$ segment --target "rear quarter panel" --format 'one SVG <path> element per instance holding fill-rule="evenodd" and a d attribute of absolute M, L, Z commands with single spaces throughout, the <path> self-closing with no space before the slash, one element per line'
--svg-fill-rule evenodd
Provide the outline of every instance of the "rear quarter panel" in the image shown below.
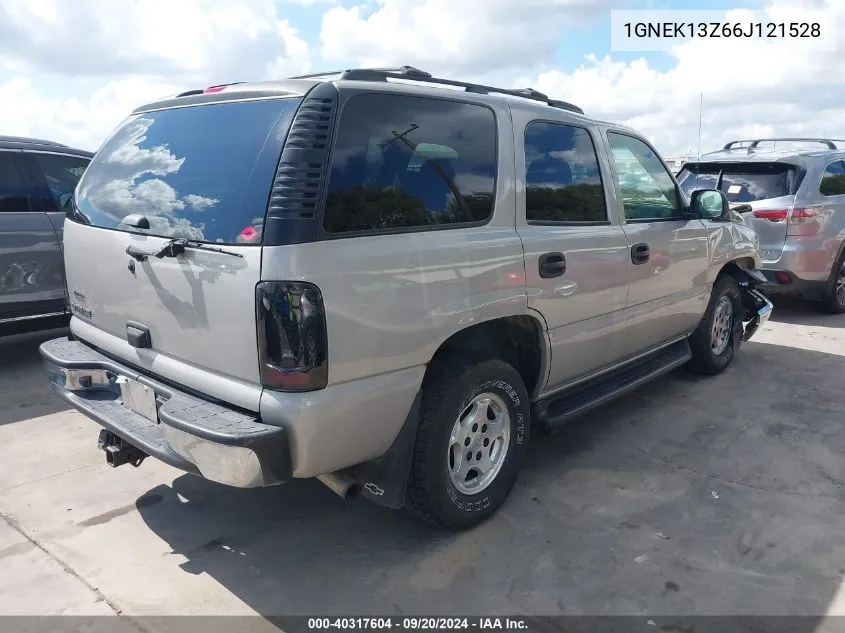
<path fill-rule="evenodd" d="M 295 477 L 305 477 L 342 468 L 383 455 L 399 433 L 422 382 L 427 364 L 443 341 L 464 328 L 499 317 L 529 314 L 525 285 L 523 249 L 513 221 L 515 206 L 512 127 L 508 108 L 495 109 L 499 134 L 498 167 L 494 213 L 486 226 L 331 239 L 289 246 L 264 246 L 262 257 L 262 280 L 302 280 L 316 284 L 321 291 L 326 313 L 328 344 L 328 387 L 318 392 L 294 395 L 264 390 L 261 407 L 262 416 L 288 426 L 291 432 Z"/>
<path fill-rule="evenodd" d="M 806 175 L 796 196 L 795 206 L 819 208 L 820 212 L 813 218 L 802 223 L 789 225 L 784 249 L 781 258 L 771 267 L 789 270 L 804 280 L 822 282 L 828 279 L 834 264 L 839 256 L 845 235 L 845 195 L 822 195 L 821 190 L 821 183 L 826 169 L 831 163 L 844 160 L 842 156 L 836 157 L 830 156 L 809 161 Z"/>
<path fill-rule="evenodd" d="M 399 235 L 372 236 L 265 249 L 263 279 L 302 279 L 316 284 L 322 292 L 326 314 L 328 343 L 328 388 L 313 393 L 287 394 L 265 390 L 262 396 L 261 417 L 277 420 L 290 430 L 295 477 L 305 477 L 346 467 L 383 455 L 398 435 L 423 380 L 427 364 L 440 344 L 456 331 L 490 318 L 527 313 L 521 245 L 512 227 L 485 227 Z"/>

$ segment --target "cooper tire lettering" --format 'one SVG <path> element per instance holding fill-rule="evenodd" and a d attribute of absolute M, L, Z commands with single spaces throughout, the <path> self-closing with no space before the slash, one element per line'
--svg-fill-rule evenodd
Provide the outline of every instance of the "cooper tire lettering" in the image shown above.
<path fill-rule="evenodd" d="M 408 509 L 422 519 L 454 529 L 464 529 L 477 524 L 493 513 L 507 498 L 524 463 L 528 441 L 529 398 L 521 378 L 514 368 L 501 360 L 475 360 L 462 357 L 446 357 L 431 365 L 423 385 L 423 404 L 406 505 Z M 475 397 L 485 392 L 496 394 L 509 415 L 510 433 L 504 460 L 491 481 L 474 494 L 465 494 L 454 486 L 449 471 L 449 440 L 456 419 Z"/>

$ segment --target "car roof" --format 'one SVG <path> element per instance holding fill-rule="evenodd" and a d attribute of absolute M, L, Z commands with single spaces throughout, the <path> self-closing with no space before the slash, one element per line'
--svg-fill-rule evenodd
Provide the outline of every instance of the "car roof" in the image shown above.
<path fill-rule="evenodd" d="M 181 106 L 256 98 L 289 97 L 303 97 L 319 83 L 330 82 L 340 88 L 348 88 L 442 97 L 450 92 L 457 92 L 462 99 L 482 103 L 499 103 L 506 102 L 514 108 L 526 108 L 542 113 L 565 112 L 567 116 L 586 121 L 602 123 L 585 114 L 577 105 L 551 98 L 531 88 L 521 89 L 499 88 L 449 79 L 437 78 L 410 66 L 387 69 L 354 69 L 306 75 L 271 81 L 255 82 L 239 82 L 186 91 L 176 95 L 171 95 L 135 108 L 133 114 L 159 109 Z"/>
<path fill-rule="evenodd" d="M 719 150 L 708 152 L 687 162 L 691 164 L 713 162 L 733 162 L 738 163 L 761 162 L 781 162 L 795 164 L 805 164 L 808 160 L 819 159 L 831 160 L 845 156 L 845 142 L 828 139 L 798 138 L 776 138 L 772 139 L 758 139 L 750 141 L 732 141 Z M 765 142 L 779 142 L 781 141 L 793 142 L 816 145 L 816 147 L 760 147 L 759 144 Z M 751 143 L 746 147 L 733 147 L 744 143 Z M 825 145 L 825 149 L 820 149 L 818 145 Z"/>
<path fill-rule="evenodd" d="M 485 93 L 468 90 L 456 90 L 434 83 L 390 82 L 375 80 L 370 81 L 312 77 L 256 82 L 241 82 L 224 86 L 222 90 L 207 93 L 200 89 L 169 96 L 137 107 L 131 114 L 138 114 L 151 111 L 176 107 L 250 99 L 289 97 L 303 97 L 315 86 L 324 82 L 331 82 L 339 88 L 350 88 L 400 94 L 411 94 L 439 98 L 455 92 L 464 100 L 483 104 L 506 103 L 515 110 L 521 109 L 531 111 L 539 118 L 562 119 L 572 122 L 579 122 L 600 125 L 640 138 L 646 138 L 635 129 L 622 124 L 593 117 L 579 111 L 552 105 L 542 99 L 504 93 Z"/>
<path fill-rule="evenodd" d="M 0 149 L 8 149 L 38 151 L 55 152 L 82 156 L 90 158 L 95 154 L 89 151 L 71 147 L 54 141 L 36 138 L 18 136 L 0 135 Z"/>

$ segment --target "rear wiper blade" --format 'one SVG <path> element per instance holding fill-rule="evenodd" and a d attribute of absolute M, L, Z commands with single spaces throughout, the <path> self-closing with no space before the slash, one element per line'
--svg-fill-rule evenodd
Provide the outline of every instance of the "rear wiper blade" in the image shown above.
<path fill-rule="evenodd" d="M 214 246 L 206 243 L 184 238 L 174 238 L 165 243 L 161 248 L 153 251 L 146 251 L 136 248 L 132 245 L 127 246 L 126 253 L 142 262 L 147 257 L 153 256 L 160 259 L 164 257 L 176 257 L 184 252 L 186 248 L 193 248 L 217 252 L 228 255 L 243 258 L 242 254 Z"/>
<path fill-rule="evenodd" d="M 184 238 L 176 238 L 164 244 L 154 255 L 159 258 L 166 256 L 171 257 L 175 257 L 183 253 L 186 248 L 193 248 L 217 252 L 228 255 L 239 257 L 243 257 L 242 254 L 217 247 L 204 242 L 201 242 Z"/>

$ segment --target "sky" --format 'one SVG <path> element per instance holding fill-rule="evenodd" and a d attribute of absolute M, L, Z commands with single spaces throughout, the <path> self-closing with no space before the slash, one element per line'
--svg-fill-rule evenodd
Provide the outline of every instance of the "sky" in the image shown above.
<path fill-rule="evenodd" d="M 845 84 L 838 73 L 845 50 L 844 0 L 536 0 L 72 0 L 0 0 L 0 134 L 40 137 L 95 151 L 119 122 L 137 105 L 188 89 L 229 82 L 281 78 L 297 74 L 354 67 L 412 65 L 436 75 L 506 87 L 531 87 L 578 105 L 590 116 L 628 124 L 647 136 L 664 156 L 712 150 L 733 139 L 767 136 L 822 136 L 845 139 Z M 826 38 L 824 47 L 815 39 L 696 38 L 666 42 L 662 50 L 623 51 L 611 38 L 613 10 L 718 10 L 727 22 L 803 22 L 818 21 Z"/>

